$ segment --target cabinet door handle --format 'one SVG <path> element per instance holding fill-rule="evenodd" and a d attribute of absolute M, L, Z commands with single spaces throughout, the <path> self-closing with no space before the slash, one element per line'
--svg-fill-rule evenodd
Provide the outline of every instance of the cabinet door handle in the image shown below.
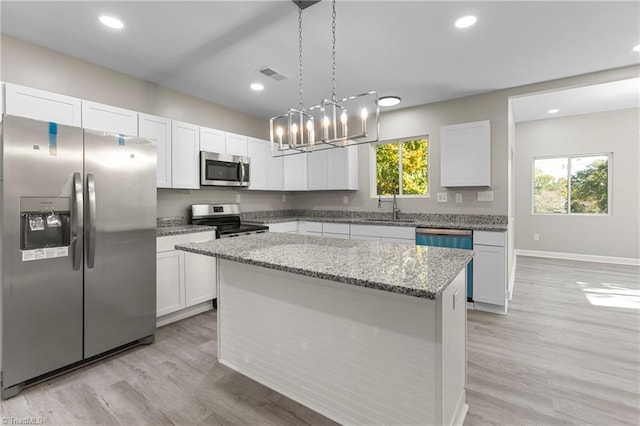
<path fill-rule="evenodd" d="M 458 298 L 459 292 L 461 290 L 457 289 L 453 295 L 453 309 L 455 312 L 456 306 L 456 302 Z"/>

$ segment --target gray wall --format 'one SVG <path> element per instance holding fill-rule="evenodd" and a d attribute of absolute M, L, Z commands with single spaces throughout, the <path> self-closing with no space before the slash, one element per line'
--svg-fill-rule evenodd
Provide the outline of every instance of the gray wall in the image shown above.
<path fill-rule="evenodd" d="M 268 122 L 237 111 L 231 110 L 204 100 L 191 96 L 45 48 L 1 33 L 0 38 L 1 53 L 0 80 L 35 88 L 170 118 L 195 124 L 264 139 L 268 139 Z M 189 204 L 204 202 L 235 202 L 237 192 L 241 194 L 241 203 L 243 211 L 269 210 L 292 207 L 290 193 L 286 203 L 281 202 L 281 193 L 259 193 L 229 189 L 181 190 L 158 189 L 158 217 L 183 215 Z"/>
<path fill-rule="evenodd" d="M 380 125 L 380 140 L 428 135 L 429 139 L 429 182 L 430 198 L 401 198 L 398 203 L 403 212 L 486 214 L 508 215 L 509 115 L 509 97 L 562 88 L 594 84 L 637 77 L 640 67 L 627 67 L 617 69 L 562 79 L 425 105 L 391 111 L 381 114 Z M 439 126 L 490 119 L 491 125 L 491 137 L 492 185 L 490 189 L 494 191 L 494 202 L 477 202 L 478 188 L 473 188 L 449 190 L 440 186 L 439 145 Z M 294 209 L 345 209 L 357 211 L 377 211 L 377 197 L 371 197 L 370 189 L 371 175 L 371 146 L 362 144 L 359 148 L 359 190 L 352 192 L 315 192 L 296 194 L 294 198 Z M 437 203 L 436 193 L 449 191 L 448 203 Z M 457 205 L 453 199 L 456 192 L 463 193 L 463 202 Z M 343 195 L 349 195 L 348 205 L 343 204 Z M 390 211 L 390 205 L 384 204 L 381 211 Z"/>
<path fill-rule="evenodd" d="M 554 252 L 633 258 L 640 258 L 640 156 L 638 131 L 640 124 L 638 108 L 521 123 L 516 124 L 515 202 L 516 228 L 516 249 L 548 251 Z M 599 153 L 612 152 L 612 173 L 611 214 L 607 216 L 532 215 L 532 158 L 539 156 Z M 533 233 L 540 234 L 540 241 L 533 241 Z"/>

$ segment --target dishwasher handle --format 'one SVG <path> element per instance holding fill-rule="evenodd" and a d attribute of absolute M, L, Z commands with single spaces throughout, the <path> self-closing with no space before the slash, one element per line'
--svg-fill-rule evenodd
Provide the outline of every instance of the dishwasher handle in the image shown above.
<path fill-rule="evenodd" d="M 457 236 L 468 236 L 468 237 L 472 236 L 473 230 L 454 229 L 432 228 L 420 227 L 416 227 L 416 234 L 440 235 Z"/>

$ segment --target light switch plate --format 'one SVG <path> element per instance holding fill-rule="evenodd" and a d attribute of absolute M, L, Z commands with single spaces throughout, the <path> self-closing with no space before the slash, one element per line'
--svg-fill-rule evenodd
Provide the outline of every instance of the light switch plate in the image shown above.
<path fill-rule="evenodd" d="M 236 194 L 236 203 L 240 203 L 241 201 L 241 194 L 237 193 L 239 194 Z"/>
<path fill-rule="evenodd" d="M 455 196 L 455 202 L 458 203 L 462 203 L 462 193 L 456 193 Z"/>
<path fill-rule="evenodd" d="M 348 204 L 349 200 L 348 196 L 344 195 L 346 196 L 343 196 L 343 204 L 346 204 L 344 205 Z"/>
<path fill-rule="evenodd" d="M 490 202 L 494 201 L 494 191 L 480 191 L 479 193 L 478 191 L 478 196 L 477 200 L 480 201 Z"/>
<path fill-rule="evenodd" d="M 437 193 L 437 202 L 447 202 L 447 193 L 445 192 L 441 193 Z"/>
<path fill-rule="evenodd" d="M 286 194 L 283 194 L 282 197 L 282 202 L 286 202 L 287 198 L 286 199 Z"/>

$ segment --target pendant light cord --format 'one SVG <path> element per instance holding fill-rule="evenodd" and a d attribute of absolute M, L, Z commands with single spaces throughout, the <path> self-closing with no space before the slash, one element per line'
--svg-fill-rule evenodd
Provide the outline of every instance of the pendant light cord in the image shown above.
<path fill-rule="evenodd" d="M 336 0 L 333 0 L 332 3 L 332 101 L 337 103 L 336 92 Z"/>
<path fill-rule="evenodd" d="M 298 19 L 299 29 L 299 110 L 302 111 L 303 109 L 303 91 L 304 93 L 303 84 L 303 25 L 302 14 L 303 10 L 301 2 L 299 8 L 299 15 Z"/>

